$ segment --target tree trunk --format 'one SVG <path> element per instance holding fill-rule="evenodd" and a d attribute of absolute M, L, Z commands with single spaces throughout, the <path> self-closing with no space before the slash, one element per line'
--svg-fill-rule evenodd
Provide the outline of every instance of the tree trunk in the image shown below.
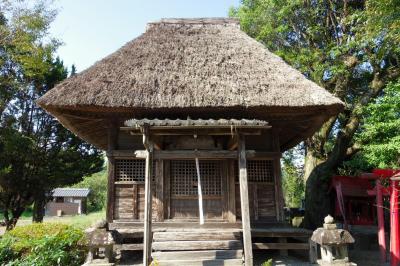
<path fill-rule="evenodd" d="M 17 208 L 16 210 L 12 211 L 11 210 L 12 216 L 10 219 L 9 214 L 9 210 L 6 209 L 4 212 L 4 220 L 6 228 L 7 231 L 12 230 L 16 225 L 18 221 L 24 210 L 23 208 Z"/>
<path fill-rule="evenodd" d="M 45 213 L 44 206 L 45 208 L 46 201 L 44 197 L 40 197 L 40 198 L 35 199 L 33 207 L 33 211 L 32 222 L 40 223 L 44 221 L 43 220 Z"/>
<path fill-rule="evenodd" d="M 330 198 L 328 193 L 331 177 L 335 170 L 328 166 L 328 162 L 323 162 L 315 167 L 310 174 L 306 182 L 306 193 L 305 191 L 306 199 L 305 197 L 306 205 L 306 213 L 304 221 L 304 226 L 310 229 L 314 229 L 320 226 L 323 222 L 324 217 L 330 214 L 331 208 Z"/>
<path fill-rule="evenodd" d="M 329 189 L 332 175 L 337 172 L 337 168 L 344 160 L 348 159 L 347 152 L 352 143 L 352 139 L 355 132 L 359 125 L 360 119 L 357 115 L 351 115 L 347 121 L 346 125 L 343 128 L 338 134 L 333 148 L 330 152 L 325 161 L 319 164 L 311 171 L 306 183 L 306 212 L 304 222 L 304 226 L 311 229 L 314 229 L 322 224 L 325 216 L 330 213 L 332 209 L 330 204 Z M 315 159 L 310 159 L 311 163 L 317 160 Z"/>
<path fill-rule="evenodd" d="M 311 151 L 308 147 L 305 156 L 304 169 L 304 173 L 303 178 L 305 183 L 306 183 L 312 172 L 316 167 L 325 161 L 317 156 L 316 156 L 315 152 Z"/>

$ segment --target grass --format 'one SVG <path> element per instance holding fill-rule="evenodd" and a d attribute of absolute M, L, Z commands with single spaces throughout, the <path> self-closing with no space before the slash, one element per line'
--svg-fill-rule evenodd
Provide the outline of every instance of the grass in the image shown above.
<path fill-rule="evenodd" d="M 45 217 L 44 222 L 51 222 L 64 223 L 70 225 L 71 225 L 84 229 L 89 227 L 95 222 L 102 219 L 105 219 L 105 211 L 100 211 L 98 212 L 93 212 L 86 215 L 65 216 L 63 217 Z"/>
<path fill-rule="evenodd" d="M 105 219 L 105 211 L 101 211 L 97 212 L 93 212 L 86 215 L 66 216 L 60 217 L 53 217 L 45 216 L 44 221 L 44 222 L 49 223 L 62 223 L 75 226 L 76 227 L 83 229 L 85 229 L 89 227 L 98 220 Z M 17 224 L 17 226 L 27 225 L 32 223 L 32 217 L 26 216 L 20 218 Z M 0 227 L 0 236 L 5 229 L 4 227 Z"/>

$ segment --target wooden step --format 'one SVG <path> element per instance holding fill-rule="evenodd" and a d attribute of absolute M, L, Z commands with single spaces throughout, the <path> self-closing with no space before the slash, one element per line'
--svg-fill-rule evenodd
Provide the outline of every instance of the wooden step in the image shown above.
<path fill-rule="evenodd" d="M 173 241 L 157 242 L 153 242 L 152 246 L 153 250 L 158 251 L 172 251 L 177 250 L 175 251 L 184 250 L 214 250 L 218 249 L 225 250 L 234 250 L 241 249 L 242 245 L 241 241 L 237 240 L 229 240 L 213 241 L 209 241 L 203 240 L 205 241 Z"/>
<path fill-rule="evenodd" d="M 158 261 L 177 260 L 194 260 L 201 259 L 205 260 L 224 259 L 241 259 L 243 255 L 243 250 L 203 250 L 201 251 L 180 251 L 160 252 L 160 251 L 152 253 L 152 257 Z"/>
<path fill-rule="evenodd" d="M 203 265 L 212 266 L 243 266 L 243 262 L 242 259 L 225 259 L 227 260 L 221 259 L 216 259 L 214 260 L 175 260 L 161 261 L 157 261 L 157 265 L 164 266 L 205 266 Z"/>
<path fill-rule="evenodd" d="M 133 244 L 116 244 L 114 245 L 114 249 L 118 250 L 129 251 L 138 251 L 143 250 L 143 244 L 141 243 L 137 243 Z"/>
<path fill-rule="evenodd" d="M 253 249 L 264 249 L 283 250 L 309 250 L 309 243 L 253 243 Z"/>
<path fill-rule="evenodd" d="M 174 240 L 175 241 L 190 241 L 197 240 L 195 241 L 206 240 L 237 240 L 242 238 L 240 232 L 155 232 L 153 235 L 153 242 L 161 242 Z"/>

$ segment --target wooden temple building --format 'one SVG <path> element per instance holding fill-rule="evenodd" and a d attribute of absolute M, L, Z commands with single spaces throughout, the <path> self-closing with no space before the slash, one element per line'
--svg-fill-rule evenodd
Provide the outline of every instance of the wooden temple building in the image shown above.
<path fill-rule="evenodd" d="M 142 247 L 145 266 L 155 259 L 162 265 L 234 265 L 253 265 L 253 248 L 307 249 L 304 243 L 289 245 L 286 240 L 275 243 L 256 243 L 256 238 L 264 236 L 285 238 L 300 232 L 279 229 L 284 220 L 283 213 L 284 203 L 281 184 L 280 160 L 282 152 L 292 147 L 313 134 L 323 123 L 342 109 L 343 103 L 266 49 L 263 45 L 242 32 L 237 20 L 221 18 L 203 19 L 166 19 L 148 24 L 146 32 L 86 70 L 64 81 L 39 99 L 38 104 L 52 114 L 67 128 L 86 141 L 108 152 L 108 187 L 107 220 L 109 229 L 129 237 L 122 237 L 121 247 Z M 143 237 L 143 244 L 128 241 L 135 236 Z"/>

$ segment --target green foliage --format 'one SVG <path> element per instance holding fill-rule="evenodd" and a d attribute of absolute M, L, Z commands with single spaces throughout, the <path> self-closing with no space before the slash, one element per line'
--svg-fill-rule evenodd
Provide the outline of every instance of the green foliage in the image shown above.
<path fill-rule="evenodd" d="M 33 4 L 23 1 L 0 1 L 0 144 L 0 209 L 4 209 L 4 216 L 8 229 L 12 228 L 26 207 L 34 203 L 33 219 L 41 222 L 43 215 L 43 208 L 47 200 L 46 196 L 55 187 L 72 185 L 82 180 L 83 176 L 100 171 L 103 165 L 102 153 L 94 147 L 86 143 L 64 128 L 59 122 L 36 105 L 35 101 L 68 76 L 68 71 L 61 60 L 54 55 L 59 42 L 51 38 L 47 32 L 56 14 L 50 5 L 51 1 L 37 1 Z"/>
<path fill-rule="evenodd" d="M 364 122 L 360 131 L 356 136 L 356 140 L 361 144 L 362 150 L 350 161 L 346 163 L 344 169 L 351 173 L 358 171 L 356 170 L 368 171 L 374 168 L 399 168 L 400 152 L 400 82 L 395 83 L 390 83 L 385 89 L 383 95 L 368 105 L 364 109 Z"/>
<path fill-rule="evenodd" d="M 371 36 L 375 36 L 384 33 L 385 37 L 384 41 L 388 40 L 388 46 L 391 43 L 400 43 L 400 19 L 399 4 L 400 4 L 398 0 L 370 0 L 366 2 L 367 29 L 367 33 Z M 400 49 L 397 45 L 394 49 Z"/>
<path fill-rule="evenodd" d="M 261 264 L 261 266 L 272 266 L 273 264 L 273 263 L 272 259 L 270 259 L 266 261 Z"/>
<path fill-rule="evenodd" d="M 301 167 L 296 166 L 295 162 L 296 158 L 292 150 L 285 153 L 283 158 L 282 173 L 282 183 L 285 200 L 286 206 L 293 208 L 300 207 L 302 198 L 304 198 L 305 186 L 302 176 L 303 175 Z"/>
<path fill-rule="evenodd" d="M 103 171 L 87 176 L 80 182 L 73 186 L 77 188 L 89 188 L 91 191 L 88 198 L 88 203 L 87 207 L 89 212 L 98 211 L 102 210 L 105 208 L 107 193 L 107 175 L 106 171 Z"/>
<path fill-rule="evenodd" d="M 38 1 L 30 8 L 26 7 L 30 4 L 23 0 L 18 2 L 0 1 L 0 88 L 0 116 L 9 102 L 21 89 L 21 85 L 23 85 L 27 79 L 32 80 L 46 73 L 49 66 L 49 60 L 59 44 L 58 40 L 46 38 L 50 24 L 53 20 L 56 12 L 45 5 L 45 1 Z"/>
<path fill-rule="evenodd" d="M 80 265 L 84 262 L 85 248 L 85 244 L 84 231 L 64 224 L 46 223 L 41 224 L 35 224 L 18 227 L 6 233 L 0 241 L 0 265 L 35 265 L 39 266 L 56 265 Z"/>

